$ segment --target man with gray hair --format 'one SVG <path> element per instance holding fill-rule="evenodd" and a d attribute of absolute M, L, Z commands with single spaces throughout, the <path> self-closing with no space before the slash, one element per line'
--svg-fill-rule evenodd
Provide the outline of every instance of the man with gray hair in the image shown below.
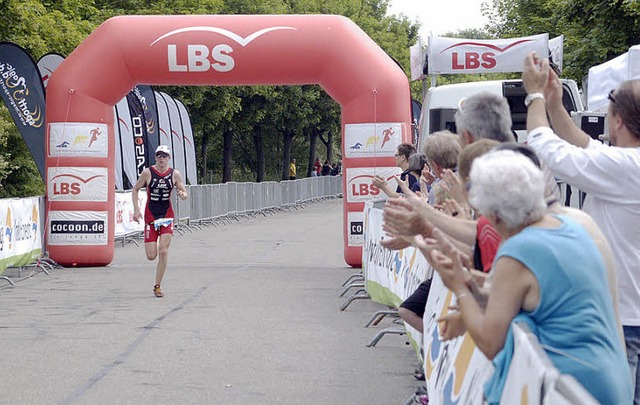
<path fill-rule="evenodd" d="M 507 142 L 516 142 L 511 128 L 512 124 L 509 105 L 504 97 L 488 92 L 481 92 L 467 98 L 463 99 L 459 102 L 459 107 L 455 115 L 456 131 L 461 139 L 461 143 L 463 147 L 481 138 L 492 139 L 502 143 Z"/>

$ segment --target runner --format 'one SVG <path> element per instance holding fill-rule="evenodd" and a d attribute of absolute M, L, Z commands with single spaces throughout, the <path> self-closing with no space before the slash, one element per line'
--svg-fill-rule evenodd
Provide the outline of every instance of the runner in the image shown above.
<path fill-rule="evenodd" d="M 147 202 L 144 214 L 145 231 L 144 232 L 145 252 L 148 260 L 153 261 L 158 257 L 155 282 L 153 290 L 156 297 L 160 298 L 164 296 L 160 286 L 167 266 L 168 251 L 172 239 L 174 214 L 170 200 L 171 192 L 174 186 L 177 188 L 177 195 L 183 200 L 187 199 L 188 195 L 180 173 L 169 166 L 169 161 L 172 153 L 167 145 L 159 145 L 155 151 L 156 164 L 144 169 L 132 190 L 132 196 L 134 211 L 133 219 L 138 223 L 142 216 L 138 203 L 138 193 L 141 188 L 146 187 L 147 193 Z"/>

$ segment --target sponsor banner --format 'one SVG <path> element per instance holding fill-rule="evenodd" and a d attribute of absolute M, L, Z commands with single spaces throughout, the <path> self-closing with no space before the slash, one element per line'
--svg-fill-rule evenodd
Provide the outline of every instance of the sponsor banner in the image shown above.
<path fill-rule="evenodd" d="M 456 302 L 454 296 L 444 285 L 439 275 L 435 272 L 433 279 L 424 314 L 424 367 L 430 401 L 437 403 L 483 404 L 483 385 L 493 372 L 493 365 L 476 347 L 469 333 L 448 341 L 442 341 L 439 332 L 439 324 L 436 320 L 448 313 L 450 306 Z"/>
<path fill-rule="evenodd" d="M 28 148 L 43 179 L 45 171 L 45 156 L 44 152 L 45 138 L 45 101 L 44 88 L 35 62 L 25 50 L 16 44 L 5 42 L 0 42 L 0 94 L 6 105 Z"/>
<path fill-rule="evenodd" d="M 148 148 L 148 159 L 149 165 L 155 164 L 154 152 L 159 144 L 159 138 L 158 115 L 156 102 L 153 88 L 148 85 L 137 85 L 133 90 L 140 102 L 142 106 L 146 124 Z"/>
<path fill-rule="evenodd" d="M 384 236 L 382 210 L 374 207 L 372 203 L 366 203 L 363 215 L 364 222 L 363 253 L 362 261 L 364 270 L 367 292 L 373 301 L 396 308 L 416 290 L 420 283 L 432 276 L 432 270 L 421 253 L 416 249 L 412 247 L 396 251 L 387 250 L 380 243 Z M 422 339 L 422 334 L 405 323 L 406 329 L 416 353 L 420 359 L 420 343 Z"/>
<path fill-rule="evenodd" d="M 157 107 L 158 115 L 159 143 L 171 147 L 172 143 L 171 138 L 171 125 L 166 101 L 164 97 L 158 92 L 154 92 Z M 169 165 L 173 168 L 173 160 L 169 160 Z"/>
<path fill-rule="evenodd" d="M 410 47 L 410 63 L 411 81 L 419 80 L 425 77 L 423 73 L 424 69 L 425 57 L 421 40 L 419 37 L 417 43 Z"/>
<path fill-rule="evenodd" d="M 363 202 L 385 196 L 380 189 L 372 185 L 373 178 L 377 175 L 386 179 L 391 183 L 391 187 L 395 182 L 393 176 L 401 174 L 401 169 L 397 167 L 377 167 L 375 168 L 347 168 L 346 173 L 347 179 L 346 183 L 347 191 L 347 202 Z"/>
<path fill-rule="evenodd" d="M 537 343 L 537 338 L 533 335 L 527 332 L 523 327 L 516 323 L 512 325 L 512 330 L 514 342 L 514 352 L 500 401 L 500 403 L 518 403 L 543 404 L 543 399 L 542 394 L 546 391 L 543 386 L 546 380 L 555 380 L 559 376 L 559 372 L 553 365 L 544 352 L 540 353 L 536 349 L 540 347 Z M 576 402 L 582 404 L 587 402 Z"/>
<path fill-rule="evenodd" d="M 107 202 L 108 181 L 108 173 L 107 168 L 95 167 L 49 167 L 48 171 L 47 194 L 49 201 L 92 201 Z"/>
<path fill-rule="evenodd" d="M 354 211 L 352 212 L 348 212 L 348 246 L 363 246 L 364 240 L 364 212 L 358 212 Z"/>
<path fill-rule="evenodd" d="M 549 45 L 548 34 L 542 34 L 526 37 L 489 40 L 479 40 L 441 37 L 429 37 L 428 54 L 428 74 L 460 74 L 506 72 L 521 72 L 523 68 L 523 61 L 528 54 L 534 50 L 541 57 L 549 56 Z"/>
<path fill-rule="evenodd" d="M 563 48 L 564 36 L 560 34 L 560 36 L 553 38 L 549 40 L 549 55 L 550 61 L 556 65 L 558 69 L 558 73 L 561 73 L 563 68 Z"/>
<path fill-rule="evenodd" d="M 123 179 L 124 189 L 131 189 L 137 180 L 135 146 L 130 111 L 128 105 L 127 98 L 125 97 L 118 102 L 115 107 L 117 116 L 120 139 Z"/>
<path fill-rule="evenodd" d="M 49 80 L 54 70 L 64 61 L 64 57 L 62 55 L 55 53 L 49 53 L 44 55 L 38 60 L 37 65 L 44 88 L 46 89 Z"/>
<path fill-rule="evenodd" d="M 72 157 L 97 157 L 104 158 L 108 157 L 108 128 L 106 124 L 98 123 L 80 123 L 60 122 L 60 123 L 49 123 L 49 157 L 71 156 Z"/>
<path fill-rule="evenodd" d="M 108 211 L 49 211 L 48 216 L 48 239 L 49 245 L 61 246 L 66 245 L 108 245 Z"/>
<path fill-rule="evenodd" d="M 176 104 L 172 97 L 164 93 L 161 93 L 165 100 L 170 119 L 171 139 L 171 143 L 167 144 L 172 148 L 172 154 L 171 161 L 174 163 L 172 167 L 180 172 L 184 178 L 186 171 L 186 166 L 184 150 L 184 141 L 181 123 L 180 122 L 180 115 Z"/>
<path fill-rule="evenodd" d="M 41 256 L 42 246 L 40 223 L 40 215 L 39 200 L 36 196 L 31 198 L 15 199 L 4 199 L 0 200 L 0 274 L 8 267 L 19 266 L 31 263 Z"/>
<path fill-rule="evenodd" d="M 394 157 L 398 145 L 402 143 L 402 133 L 403 123 L 364 123 L 362 124 L 346 124 L 344 133 L 345 139 L 345 157 L 349 158 L 360 157 Z"/>
<path fill-rule="evenodd" d="M 135 89 L 129 92 L 126 97 L 131 117 L 131 126 L 133 137 L 136 175 L 136 180 L 145 168 L 149 167 L 148 158 L 148 140 L 146 126 L 146 120 L 144 114 L 142 103 L 136 94 L 135 95 Z"/>
<path fill-rule="evenodd" d="M 174 99 L 177 105 L 180 115 L 182 125 L 184 145 L 185 149 L 186 165 L 185 181 L 191 185 L 197 185 L 197 174 L 196 159 L 195 146 L 189 113 L 184 105 L 181 101 Z"/>
<path fill-rule="evenodd" d="M 144 231 L 144 221 L 142 220 L 138 223 L 133 220 L 133 213 L 134 211 L 132 199 L 132 193 L 130 191 L 122 193 L 115 193 L 115 237 L 121 237 L 132 233 Z M 141 212 L 144 212 L 147 196 L 146 192 L 140 192 L 138 195 L 138 205 L 141 209 Z"/>

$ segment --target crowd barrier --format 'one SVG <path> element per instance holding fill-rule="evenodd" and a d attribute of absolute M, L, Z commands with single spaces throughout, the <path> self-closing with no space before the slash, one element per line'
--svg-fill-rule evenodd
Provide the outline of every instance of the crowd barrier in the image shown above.
<path fill-rule="evenodd" d="M 379 244 L 383 236 L 381 203 L 369 203 L 365 204 L 363 262 L 363 274 L 367 293 L 373 301 L 395 308 L 427 277 L 433 275 L 431 288 L 424 312 L 424 335 L 419 334 L 416 330 L 405 324 L 407 333 L 416 347 L 416 353 L 422 363 L 430 402 L 438 404 L 453 403 L 479 405 L 483 403 L 483 385 L 493 372 L 493 364 L 477 349 L 469 333 L 448 341 L 441 341 L 437 319 L 448 312 L 455 299 L 451 291 L 447 289 L 421 253 L 412 247 L 396 251 L 390 251 Z M 528 403 L 579 404 L 593 404 L 597 403 L 581 385 L 569 375 L 561 375 L 555 368 L 535 337 L 524 325 L 513 325 L 515 340 L 514 356 L 509 371 L 501 402 L 505 404 Z"/>
<path fill-rule="evenodd" d="M 342 175 L 306 178 L 279 182 L 245 183 L 232 182 L 221 184 L 187 186 L 189 198 L 183 202 L 172 193 L 172 202 L 176 216 L 175 229 L 180 233 L 190 230 L 194 227 L 245 216 L 252 216 L 300 206 L 303 203 L 342 196 Z M 0 279 L 13 284 L 11 278 L 2 275 L 7 268 L 34 265 L 45 271 L 56 265 L 44 257 L 45 203 L 44 196 L 17 199 L 0 199 Z M 143 235 L 144 224 L 133 221 L 132 191 L 116 192 L 115 199 L 115 239 L 124 243 L 131 241 L 138 244 L 136 240 Z M 143 210 L 147 198 L 145 190 L 141 190 L 138 195 L 138 206 Z"/>

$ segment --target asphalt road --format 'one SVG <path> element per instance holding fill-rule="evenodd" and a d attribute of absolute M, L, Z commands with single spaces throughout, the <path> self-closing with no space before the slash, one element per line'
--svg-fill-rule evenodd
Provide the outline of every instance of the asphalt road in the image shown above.
<path fill-rule="evenodd" d="M 103 268 L 54 269 L 49 276 L 40 273 L 28 278 L 29 270 L 24 270 L 15 287 L 0 283 L 0 404 L 402 404 L 418 386 L 412 375 L 418 365 L 414 352 L 401 335 L 387 335 L 373 348 L 365 347 L 379 329 L 390 325 L 386 319 L 374 328 L 362 326 L 380 306 L 368 300 L 355 301 L 344 313 L 338 310 L 344 299 L 337 296 L 343 281 L 355 271 L 342 261 L 342 200 L 329 200 L 293 210 L 206 228 L 174 237 L 169 256 L 169 267 L 163 283 L 164 298 L 158 299 L 151 294 L 156 264 L 145 260 L 143 247 L 116 245 L 114 263 Z M 7 269 L 4 274 L 17 279 L 16 269 Z"/>

